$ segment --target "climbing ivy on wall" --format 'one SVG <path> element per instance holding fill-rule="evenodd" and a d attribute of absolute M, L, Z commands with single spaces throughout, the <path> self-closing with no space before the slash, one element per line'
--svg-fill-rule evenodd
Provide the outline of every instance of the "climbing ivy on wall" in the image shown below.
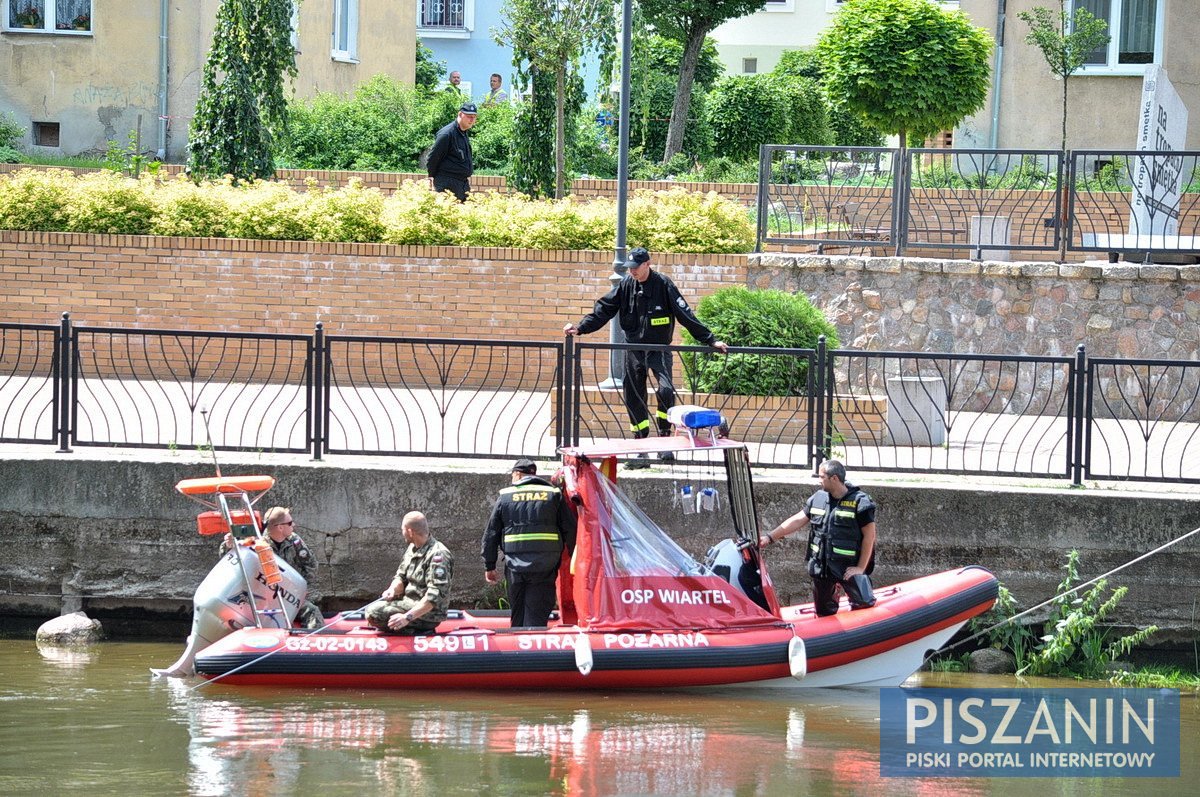
<path fill-rule="evenodd" d="M 237 181 L 273 177 L 275 171 L 272 153 L 275 140 L 286 133 L 287 107 L 284 96 L 284 78 L 296 76 L 294 49 L 291 42 L 292 0 L 221 0 L 212 42 L 203 70 L 201 89 L 190 131 L 188 171 L 194 178 L 231 176 Z"/>

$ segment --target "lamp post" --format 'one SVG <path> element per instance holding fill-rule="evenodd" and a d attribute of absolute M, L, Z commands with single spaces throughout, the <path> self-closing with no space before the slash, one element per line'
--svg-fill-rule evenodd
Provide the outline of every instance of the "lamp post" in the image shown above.
<path fill-rule="evenodd" d="M 626 274 L 627 243 L 626 239 L 628 184 L 629 117 L 632 22 L 632 0 L 622 0 L 621 45 L 621 81 L 618 114 L 618 150 L 615 248 L 612 274 L 608 277 L 613 288 Z M 624 352 L 615 349 L 610 351 L 610 376 L 598 386 L 603 389 L 621 389 L 624 372 Z M 618 323 L 609 323 L 609 343 L 624 343 L 624 335 Z"/>

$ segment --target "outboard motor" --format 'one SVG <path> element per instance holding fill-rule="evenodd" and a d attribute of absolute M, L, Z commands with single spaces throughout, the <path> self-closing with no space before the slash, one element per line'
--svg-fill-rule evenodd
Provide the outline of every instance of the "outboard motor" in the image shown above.
<path fill-rule="evenodd" d="M 705 565 L 722 578 L 737 588 L 763 609 L 771 611 L 763 589 L 761 576 L 754 564 L 753 560 L 744 553 L 743 546 L 733 539 L 724 539 L 708 549 L 705 560 Z"/>
<path fill-rule="evenodd" d="M 264 536 L 259 513 L 251 507 L 274 483 L 273 476 L 218 477 L 183 480 L 176 485 L 177 491 L 211 509 L 200 514 L 197 521 L 200 534 L 205 536 L 229 533 L 235 538 L 234 547 L 220 558 L 196 590 L 194 597 L 193 625 L 183 654 L 169 668 L 152 670 L 156 675 L 185 676 L 194 674 L 194 661 L 197 653 L 228 634 L 245 627 L 289 628 L 304 602 L 307 590 L 306 580 L 285 562 L 274 556 L 268 540 Z"/>

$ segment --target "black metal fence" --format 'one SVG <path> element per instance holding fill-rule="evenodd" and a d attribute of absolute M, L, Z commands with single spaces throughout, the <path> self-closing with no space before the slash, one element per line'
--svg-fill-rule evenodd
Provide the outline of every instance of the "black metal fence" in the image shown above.
<path fill-rule="evenodd" d="M 327 336 L 319 324 L 311 336 L 73 327 L 66 315 L 59 326 L 0 324 L 0 442 L 40 445 L 165 448 L 202 447 L 243 451 L 467 457 L 552 457 L 561 445 L 629 435 L 630 420 L 647 420 L 650 434 L 656 432 L 660 390 L 668 403 L 694 403 L 721 411 L 758 466 L 811 469 L 824 459 L 837 456 L 860 470 L 1066 479 L 1078 485 L 1086 479 L 1200 483 L 1200 362 L 1089 358 L 1081 345 L 1073 358 L 844 350 L 732 348 L 726 356 L 702 347 L 638 346 L 577 341 L 545 342 Z M 655 358 L 645 393 L 621 390 L 622 365 L 647 353 Z"/>
<path fill-rule="evenodd" d="M 1014 251 L 1026 254 L 1073 251 L 1107 252 L 1113 261 L 1123 253 L 1148 262 L 1158 255 L 1200 254 L 1200 152 L 1144 151 L 1077 151 L 1066 154 L 1050 150 L 909 149 L 902 164 L 900 149 L 768 145 L 761 148 L 758 199 L 758 245 L 813 246 L 820 252 L 933 255 L 949 252 L 979 259 L 1008 259 Z"/>

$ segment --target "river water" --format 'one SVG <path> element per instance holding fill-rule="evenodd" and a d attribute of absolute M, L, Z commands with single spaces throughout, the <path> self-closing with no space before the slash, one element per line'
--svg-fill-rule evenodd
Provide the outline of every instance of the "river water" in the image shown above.
<path fill-rule="evenodd" d="M 40 651 L 32 641 L 0 640 L 0 794 L 245 795 L 501 794 L 506 795 L 996 795 L 1013 793 L 1135 795 L 1200 793 L 1200 699 L 1185 693 L 1182 700 L 1182 779 L 1008 779 L 880 778 L 878 691 L 798 690 L 785 696 L 744 692 L 725 696 L 678 693 L 545 694 L 480 692 L 448 694 L 234 688 L 152 677 L 147 668 L 169 664 L 181 650 L 178 644 L 107 642 L 73 654 L 60 649 Z M 1017 685 L 1012 678 L 925 673 L 911 682 L 927 686 L 1000 687 Z M 1043 680 L 1038 685 L 1077 685 Z"/>

